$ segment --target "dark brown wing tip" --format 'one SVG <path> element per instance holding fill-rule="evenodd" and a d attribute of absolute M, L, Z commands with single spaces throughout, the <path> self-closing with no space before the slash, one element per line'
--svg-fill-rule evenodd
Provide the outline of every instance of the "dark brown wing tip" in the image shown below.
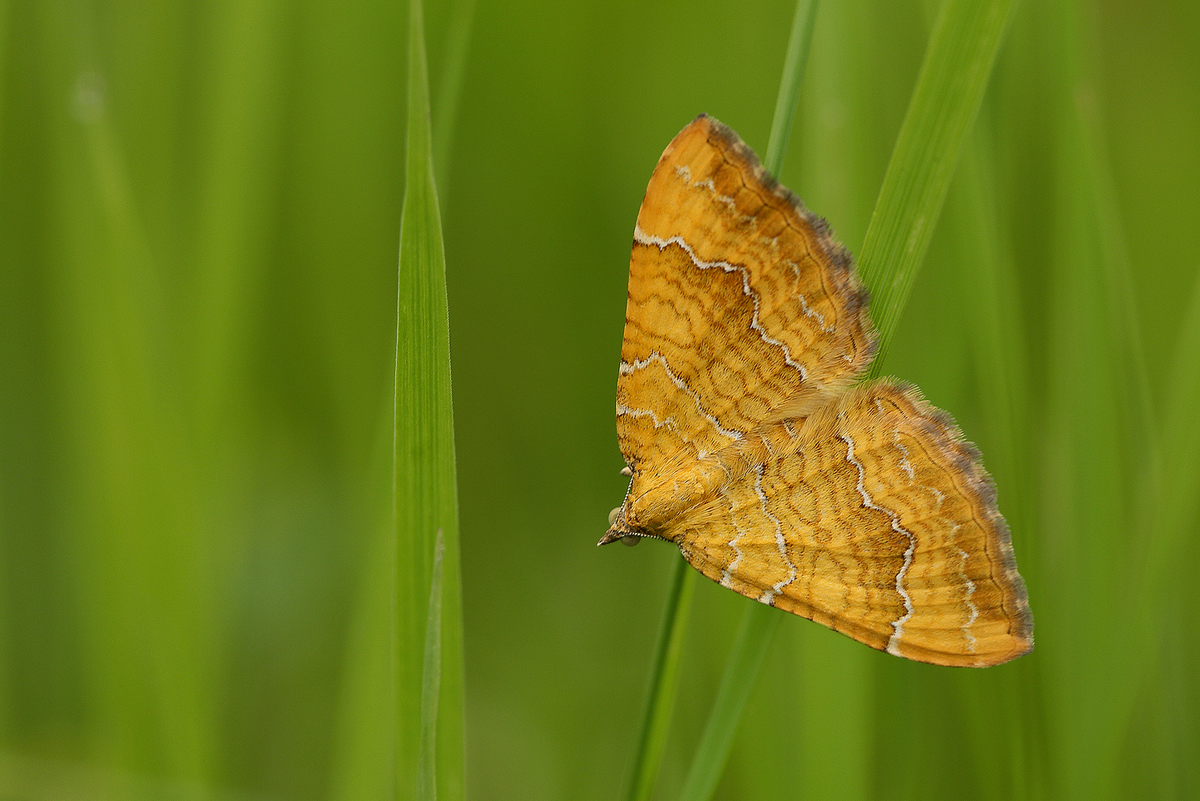
<path fill-rule="evenodd" d="M 834 275 L 845 283 L 848 311 L 855 320 L 864 340 L 861 346 L 861 355 L 857 362 L 865 367 L 874 357 L 878 348 L 878 336 L 869 312 L 870 295 L 857 273 L 851 253 L 836 237 L 827 221 L 810 210 L 799 196 L 785 186 L 762 165 L 756 154 L 733 129 L 707 114 L 699 114 L 685 129 L 700 125 L 707 128 L 709 141 L 742 162 L 764 189 L 789 203 L 814 233 L 825 257 L 835 269 Z"/>

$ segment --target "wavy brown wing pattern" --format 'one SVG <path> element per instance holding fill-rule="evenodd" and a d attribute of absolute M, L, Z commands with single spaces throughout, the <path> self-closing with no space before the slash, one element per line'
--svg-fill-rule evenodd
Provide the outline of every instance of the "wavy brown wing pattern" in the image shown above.
<path fill-rule="evenodd" d="M 646 475 L 680 448 L 703 455 L 733 443 L 798 393 L 803 384 L 819 385 L 861 372 L 869 363 L 875 342 L 862 290 L 847 254 L 792 193 L 769 176 L 752 153 L 729 128 L 701 115 L 669 144 L 653 173 L 635 227 L 624 338 L 617 397 L 619 445 L 628 465 Z"/>
<path fill-rule="evenodd" d="M 916 391 L 885 379 L 853 388 L 804 420 L 784 420 L 765 426 L 726 455 L 727 478 L 713 491 L 660 523 L 655 516 L 656 493 L 645 493 L 634 506 L 635 518 L 652 524 L 660 536 L 678 544 L 685 558 L 705 575 L 742 594 L 821 623 L 876 648 L 903 657 L 945 665 L 984 666 L 1007 661 L 1030 650 L 1032 627 L 1024 585 L 1017 571 L 1006 525 L 996 506 L 994 489 L 975 452 L 947 416 L 924 401 Z"/>
<path fill-rule="evenodd" d="M 942 665 L 988 666 L 1014 659 L 1032 648 L 1032 617 L 990 477 L 949 416 L 925 402 L 917 390 L 888 379 L 852 386 L 871 360 L 875 338 L 866 309 L 866 297 L 845 251 L 791 193 L 766 175 L 748 148 L 727 128 L 702 115 L 668 146 L 652 176 L 635 231 L 617 408 L 620 447 L 632 472 L 630 488 L 601 544 L 643 536 L 669 540 L 702 574 L 743 595 L 816 621 L 893 655 Z"/>

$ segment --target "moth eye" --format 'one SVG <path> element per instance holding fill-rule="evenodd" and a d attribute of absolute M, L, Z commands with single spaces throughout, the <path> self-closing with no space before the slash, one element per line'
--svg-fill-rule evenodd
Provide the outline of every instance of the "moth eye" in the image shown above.
<path fill-rule="evenodd" d="M 620 472 L 620 475 L 627 477 L 631 477 L 633 473 L 631 468 L 628 466 L 624 466 Z"/>
<path fill-rule="evenodd" d="M 620 506 L 611 510 L 608 516 L 608 525 L 611 527 L 615 522 L 620 511 Z"/>
<path fill-rule="evenodd" d="M 624 545 L 632 547 L 632 546 L 636 546 L 641 538 L 632 534 L 626 534 L 621 537 L 621 541 Z"/>

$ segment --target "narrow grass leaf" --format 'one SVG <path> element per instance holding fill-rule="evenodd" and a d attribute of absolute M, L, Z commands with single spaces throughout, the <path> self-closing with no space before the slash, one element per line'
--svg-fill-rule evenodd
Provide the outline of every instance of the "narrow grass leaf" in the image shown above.
<path fill-rule="evenodd" d="M 1055 568 L 1053 582 L 1043 581 L 1041 598 L 1056 614 L 1040 623 L 1039 661 L 1045 670 L 1047 716 L 1053 725 L 1070 727 L 1076 735 L 1058 739 L 1054 759 L 1060 795 L 1094 798 L 1117 797 L 1115 760 L 1111 754 L 1115 721 L 1120 718 L 1136 652 L 1148 639 L 1127 627 L 1129 559 L 1141 560 L 1130 551 L 1134 493 L 1123 466 L 1133 463 L 1124 429 L 1129 420 L 1127 374 L 1118 356 L 1124 348 L 1107 271 L 1111 238 L 1101 234 L 1096 167 L 1078 101 L 1090 90 L 1081 50 L 1080 21 L 1074 3 L 1048 3 L 1038 21 L 1054 45 L 1044 69 L 1053 102 L 1050 146 L 1058 153 L 1051 177 L 1054 195 L 1049 269 L 1050 283 L 1046 417 L 1042 441 L 1041 492 L 1045 498 L 1040 521 Z M 1125 646 L 1115 652 L 1108 645 L 1116 635 Z"/>
<path fill-rule="evenodd" d="M 1200 416 L 1195 411 L 1200 408 L 1200 264 L 1195 273 L 1190 299 L 1177 342 L 1166 397 L 1166 416 L 1163 440 L 1167 447 L 1164 462 L 1171 465 L 1162 495 L 1161 524 L 1173 539 L 1156 544 L 1168 555 L 1181 552 L 1183 543 L 1177 540 L 1188 533 L 1190 524 L 1200 511 L 1200 496 L 1190 482 L 1192 478 L 1200 473 Z"/>
<path fill-rule="evenodd" d="M 420 758 L 426 615 L 435 559 L 435 532 L 443 531 L 445 554 L 442 611 L 440 687 L 436 780 L 442 798 L 460 799 L 463 788 L 462 636 L 457 497 L 450 367 L 450 351 L 443 240 L 432 163 L 428 84 L 421 0 L 411 0 L 410 11 L 405 198 L 401 221 L 398 293 L 395 441 L 396 554 L 397 566 L 397 795 L 402 799 L 416 797 Z"/>
<path fill-rule="evenodd" d="M 784 63 L 782 80 L 778 94 L 766 153 L 763 164 L 772 175 L 780 176 L 798 101 L 811 40 L 813 24 L 819 4 L 818 0 L 798 0 L 795 10 Z"/>
<path fill-rule="evenodd" d="M 635 752 L 635 763 L 627 795 L 630 801 L 645 801 L 650 798 L 662 759 L 678 684 L 681 654 L 695 583 L 695 573 L 684 559 L 674 559 L 667 594 L 667 605 L 651 668 L 651 680 L 642 727 Z"/>
<path fill-rule="evenodd" d="M 895 146 L 860 253 L 859 269 L 872 294 L 872 314 L 881 339 L 872 375 L 877 374 L 926 251 L 965 140 L 975 120 L 1012 7 L 1012 0 L 946 0 L 936 21 L 910 103 Z"/>
<path fill-rule="evenodd" d="M 394 798 L 395 722 L 393 625 L 393 604 L 396 587 L 396 531 L 393 504 L 394 480 L 393 476 L 395 399 L 390 394 L 380 403 L 378 427 L 371 467 L 366 473 L 371 486 L 364 488 L 364 497 L 376 499 L 366 504 L 374 514 L 369 520 L 372 532 L 358 583 L 354 610 L 344 651 L 343 672 L 339 693 L 339 715 L 328 797 L 333 801 Z"/>
<path fill-rule="evenodd" d="M 1001 490 L 1000 503 L 1019 549 L 1032 538 L 1028 449 L 1029 421 L 1022 313 L 1015 291 L 1015 264 L 1002 232 L 993 171 L 994 149 L 985 124 L 979 124 L 967 145 L 944 216 L 948 228 L 956 233 L 956 253 L 960 256 L 959 287 L 966 310 L 962 324 L 971 341 L 982 418 L 988 421 L 989 442 L 979 440 L 989 469 Z M 970 758 L 961 768 L 979 784 L 971 790 L 978 798 L 1028 797 L 1027 754 L 1037 745 L 1020 734 L 1027 701 L 1017 689 L 1013 673 L 982 677 L 973 671 L 955 673 L 963 719 L 976 734 L 965 739 Z M 999 691 L 1008 702 L 996 703 Z"/>
<path fill-rule="evenodd" d="M 447 42 L 432 116 L 434 169 L 441 188 L 440 196 L 444 206 L 446 202 L 448 181 L 450 176 L 450 160 L 465 73 L 476 0 L 455 0 L 447 33 Z"/>
<path fill-rule="evenodd" d="M 711 798 L 723 773 L 732 743 L 758 673 L 769 649 L 772 638 L 783 616 L 776 610 L 761 604 L 755 604 L 746 608 L 711 711 L 692 761 L 680 798 L 684 801 L 706 801 Z"/>
<path fill-rule="evenodd" d="M 190 423 L 180 396 L 179 330 L 165 310 L 164 265 L 149 243 L 129 157 L 130 148 L 104 79 L 86 53 L 99 32 L 84 19 L 67 18 L 56 9 L 39 7 L 31 14 L 39 28 L 30 38 L 39 56 L 36 78 L 45 105 L 38 109 L 47 122 L 48 179 L 45 235 L 53 242 L 47 263 L 56 294 L 56 318 L 70 380 L 65 386 L 66 443 L 75 451 L 59 497 L 69 532 L 56 559 L 70 565 L 71 595 L 83 643 L 77 655 L 83 684 L 81 701 L 89 711 L 79 727 L 90 734 L 94 751 L 116 776 L 159 775 L 196 787 L 207 786 L 214 774 L 218 658 L 216 610 L 219 606 L 197 520 L 196 456 L 184 433 Z"/>

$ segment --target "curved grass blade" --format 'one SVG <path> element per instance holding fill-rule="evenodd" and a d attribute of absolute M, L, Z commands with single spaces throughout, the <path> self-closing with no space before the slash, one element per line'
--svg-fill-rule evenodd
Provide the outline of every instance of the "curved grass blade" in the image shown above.
<path fill-rule="evenodd" d="M 772 175 L 780 176 L 801 87 L 811 39 L 813 23 L 818 5 L 818 0 L 798 0 L 795 11 L 785 59 L 782 78 L 768 141 L 768 146 L 763 164 Z"/>
<path fill-rule="evenodd" d="M 774 634 L 783 616 L 770 607 L 759 604 L 747 605 L 711 711 L 680 796 L 681 799 L 711 799 L 723 772 L 741 717 Z"/>

